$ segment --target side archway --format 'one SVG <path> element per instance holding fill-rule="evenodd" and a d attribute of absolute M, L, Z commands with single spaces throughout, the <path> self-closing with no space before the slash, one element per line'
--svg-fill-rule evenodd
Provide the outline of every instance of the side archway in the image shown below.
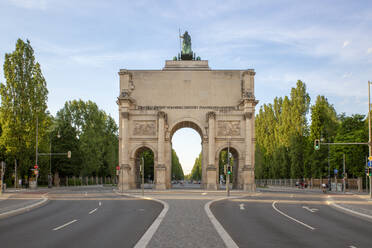
<path fill-rule="evenodd" d="M 241 162 L 242 158 L 240 154 L 239 148 L 233 145 L 224 144 L 217 149 L 216 154 L 215 160 L 218 165 L 218 180 L 220 187 L 220 188 L 225 186 L 226 181 L 226 177 L 224 169 L 226 163 L 227 165 L 228 163 L 228 151 L 229 149 L 231 155 L 230 158 L 230 164 L 232 167 L 232 175 L 230 175 L 230 183 L 232 183 L 232 188 L 235 189 L 241 188 L 242 181 L 241 168 Z"/>
<path fill-rule="evenodd" d="M 143 179 L 146 188 L 153 188 L 155 176 L 155 172 L 154 168 L 155 168 L 156 155 L 155 151 L 151 146 L 145 145 L 141 145 L 132 150 L 131 156 L 131 160 L 133 165 L 133 169 L 134 185 L 136 188 L 140 188 Z M 142 161 L 144 167 L 142 167 Z"/>

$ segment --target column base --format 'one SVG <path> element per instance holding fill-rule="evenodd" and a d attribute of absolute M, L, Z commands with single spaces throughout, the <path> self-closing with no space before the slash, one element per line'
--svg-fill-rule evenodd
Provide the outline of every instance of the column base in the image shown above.
<path fill-rule="evenodd" d="M 121 191 L 128 190 L 132 188 L 130 182 L 130 173 L 131 167 L 127 164 L 122 164 L 119 176 L 118 190 Z"/>
<path fill-rule="evenodd" d="M 256 187 L 254 173 L 254 167 L 253 169 L 251 165 L 245 165 L 243 168 L 243 190 L 249 192 L 254 192 L 256 191 Z"/>
<path fill-rule="evenodd" d="M 217 175 L 217 171 L 214 165 L 208 165 L 207 170 L 206 168 L 207 174 L 207 178 L 206 189 L 209 190 L 217 190 L 217 180 L 216 182 Z"/>
<path fill-rule="evenodd" d="M 164 164 L 162 164 L 155 167 L 156 171 L 155 188 L 157 190 L 165 190 L 167 189 L 166 184 L 166 168 Z"/>

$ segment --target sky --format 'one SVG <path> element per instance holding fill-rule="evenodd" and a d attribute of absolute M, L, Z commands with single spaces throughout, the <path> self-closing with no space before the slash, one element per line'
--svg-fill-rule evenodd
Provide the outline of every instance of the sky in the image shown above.
<path fill-rule="evenodd" d="M 0 66 L 4 64 L 4 54 L 14 51 L 17 38 L 29 39 L 48 85 L 49 94 L 48 105 L 50 111 L 53 115 L 69 100 L 78 99 L 94 101 L 102 109 L 118 121 L 118 109 L 115 102 L 119 92 L 119 78 L 117 72 L 121 69 L 162 69 L 165 60 L 173 58 L 179 51 L 178 29 L 187 30 L 192 37 L 192 50 L 203 59 L 209 60 L 209 66 L 213 69 L 252 69 L 256 70 L 255 83 L 255 96 L 260 102 L 256 110 L 263 104 L 272 102 L 275 97 L 288 95 L 299 79 L 305 82 L 313 104 L 316 95 L 325 95 L 338 113 L 355 114 L 366 114 L 368 110 L 368 80 L 372 80 L 372 2 L 367 0 L 319 0 L 307 1 L 285 0 L 252 0 L 248 1 L 228 0 L 153 1 L 139 0 L 134 1 L 114 0 L 0 0 Z M 176 133 L 172 141 L 184 170 L 188 173 L 200 151 L 191 153 L 188 148 L 191 141 L 200 146 L 197 133 L 187 129 Z M 3 71 L 0 69 L 0 81 L 4 82 Z"/>

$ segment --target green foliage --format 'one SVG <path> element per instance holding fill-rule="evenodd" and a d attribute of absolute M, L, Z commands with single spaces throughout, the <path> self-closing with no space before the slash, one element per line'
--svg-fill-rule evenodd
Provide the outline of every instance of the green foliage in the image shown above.
<path fill-rule="evenodd" d="M 9 165 L 17 162 L 18 167 L 17 174 L 23 178 L 31 173 L 30 168 L 35 164 L 35 145 L 36 121 L 38 118 L 39 128 L 39 138 L 38 143 L 40 147 L 46 147 L 47 142 L 46 131 L 50 122 L 50 117 L 46 111 L 47 107 L 46 103 L 48 91 L 46 86 L 46 82 L 42 74 L 40 64 L 35 61 L 34 52 L 28 40 L 25 42 L 19 38 L 16 44 L 16 48 L 14 52 L 5 54 L 4 69 L 4 75 L 6 82 L 0 84 L 1 105 L 0 112 L 0 119 L 2 131 L 0 142 L 0 148 L 2 156 L 6 156 L 8 169 L 14 167 Z M 40 161 L 40 167 L 47 165 L 45 161 Z"/>
<path fill-rule="evenodd" d="M 177 155 L 175 151 L 172 148 L 172 179 L 175 180 L 183 180 L 184 178 L 184 173 L 182 167 L 180 163 Z"/>
<path fill-rule="evenodd" d="M 263 104 L 256 118 L 256 131 L 255 174 L 257 178 L 314 178 L 327 177 L 329 170 L 332 177 L 334 167 L 342 172 L 342 156 L 346 153 L 346 170 L 349 177 L 357 177 L 363 175 L 368 146 L 354 145 L 341 145 L 331 146 L 329 153 L 327 145 L 321 145 L 319 150 L 314 151 L 314 139 L 320 139 L 321 143 L 344 142 L 366 142 L 368 133 L 367 122 L 362 115 L 354 115 L 350 117 L 343 115 L 337 116 L 335 109 L 324 96 L 317 96 L 315 103 L 311 108 L 311 125 L 308 126 L 306 118 L 310 105 L 310 99 L 306 91 L 306 86 L 303 82 L 298 81 L 295 88 L 291 89 L 290 97 L 275 98 L 273 104 Z"/>
<path fill-rule="evenodd" d="M 191 179 L 194 180 L 198 181 L 201 180 L 202 174 L 202 153 L 200 153 L 198 157 L 196 159 L 193 167 L 191 173 Z"/>
<path fill-rule="evenodd" d="M 118 128 L 114 120 L 102 110 L 100 110 L 96 104 L 90 101 L 85 102 L 81 100 L 74 100 L 65 103 L 65 107 L 58 112 L 55 120 L 56 126 L 52 134 L 53 152 L 66 152 L 70 150 L 72 154 L 71 160 L 66 157 L 55 157 L 53 160 L 53 171 L 57 171 L 63 176 L 69 176 L 73 175 L 78 176 L 115 176 L 115 168 L 118 163 L 118 138 L 117 134 Z M 61 137 L 57 139 L 57 132 L 59 132 Z"/>

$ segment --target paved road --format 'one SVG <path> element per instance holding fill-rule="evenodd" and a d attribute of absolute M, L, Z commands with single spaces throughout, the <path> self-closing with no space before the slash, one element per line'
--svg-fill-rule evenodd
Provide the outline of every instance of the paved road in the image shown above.
<path fill-rule="evenodd" d="M 372 223 L 361 218 L 349 215 L 339 211 L 327 204 L 330 199 L 327 195 L 322 194 L 290 192 L 284 193 L 275 192 L 271 193 L 268 192 L 238 199 L 232 199 L 220 201 L 211 205 L 212 212 L 239 247 L 359 247 L 371 247 L 372 241 Z M 365 203 L 364 201 L 353 196 L 345 196 L 335 195 L 331 198 L 339 202 L 351 202 L 356 205 Z"/>
<path fill-rule="evenodd" d="M 50 200 L 46 205 L 23 214 L 0 220 L 0 239 L 1 247 L 80 247 L 133 247 L 145 232 L 162 210 L 163 206 L 159 203 L 152 201 L 120 196 L 114 194 L 111 189 L 84 188 L 71 190 L 67 189 L 54 191 L 48 194 Z"/>

